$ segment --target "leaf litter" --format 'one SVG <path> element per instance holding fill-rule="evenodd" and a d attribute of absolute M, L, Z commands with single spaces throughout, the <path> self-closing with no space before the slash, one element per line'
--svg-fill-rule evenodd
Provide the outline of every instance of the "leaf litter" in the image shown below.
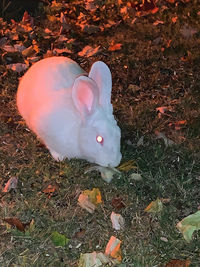
<path fill-rule="evenodd" d="M 70 44 L 68 38 L 64 36 L 64 35 L 71 30 L 71 25 L 68 24 L 68 20 L 66 14 L 70 15 L 70 12 L 66 13 L 60 13 L 64 5 L 53 0 L 51 7 L 51 11 L 58 12 L 60 16 L 56 14 L 50 16 L 48 15 L 50 22 L 55 23 L 61 23 L 60 30 L 47 32 L 45 33 L 48 34 L 47 39 L 53 38 L 55 41 L 60 39 L 60 43 L 58 42 L 58 47 L 51 47 L 51 56 L 55 53 L 60 54 L 67 54 L 74 53 L 75 44 L 73 42 Z M 142 4 L 138 3 L 134 4 L 130 2 L 118 1 L 123 23 L 127 21 L 137 23 L 143 15 L 146 20 L 146 16 L 154 14 L 156 16 L 161 9 L 157 1 L 142 1 Z M 35 37 L 31 37 L 34 30 L 35 21 L 26 11 L 23 18 L 20 23 L 13 22 L 12 29 L 15 33 L 10 37 L 8 37 L 8 43 L 19 40 L 18 32 L 24 36 L 24 40 L 34 40 Z M 102 32 L 112 27 L 118 26 L 122 23 L 116 19 L 104 21 L 101 25 L 94 25 L 89 22 L 90 16 L 96 17 L 91 12 L 88 17 L 84 15 L 82 20 L 77 24 L 84 34 L 94 34 L 100 31 Z M 41 53 L 41 43 L 39 47 L 36 43 L 30 46 L 30 42 L 25 42 L 26 46 L 22 45 L 18 47 L 8 44 L 8 52 L 23 54 L 25 65 L 29 66 L 28 64 L 40 59 L 37 55 L 38 52 Z M 189 231 L 184 232 L 185 223 L 184 220 L 179 223 L 180 231 L 183 231 L 188 240 L 191 240 L 191 237 L 194 231 L 199 229 L 197 224 L 195 229 L 190 227 L 194 227 L 192 218 L 190 218 L 189 223 L 186 228 L 188 227 Z M 195 27 L 190 27 L 185 24 L 184 25 L 179 32 L 187 39 L 193 38 L 197 32 Z M 95 169 L 100 171 L 105 180 L 110 182 L 115 175 L 121 174 L 117 171 L 100 169 Z M 131 160 L 129 163 L 122 164 L 119 170 L 121 171 L 127 172 L 138 167 L 137 166 L 136 162 Z M 107 42 L 114 45 L 110 51 L 110 47 L 108 44 L 107 46 L 108 51 L 119 53 L 124 44 L 117 40 L 114 42 Z M 98 6 L 97 1 L 88 1 L 86 5 L 88 11 L 95 12 L 102 7 L 101 2 Z M 168 123 L 168 126 L 177 130 L 181 130 L 185 125 L 187 121 L 179 119 L 178 121 Z M 18 227 L 23 231 L 25 229 L 21 221 L 13 217 L 6 220 L 13 226 Z M 12 71 L 22 72 L 26 69 L 21 62 L 9 64 Z M 116 208 L 123 209 L 125 205 L 122 198 L 117 197 L 112 202 Z M 157 205 L 151 204 L 147 210 L 150 212 L 160 212 L 161 208 L 161 203 L 157 200 Z M 102 46 L 100 45 L 97 52 L 92 54 L 88 53 L 83 54 L 84 57 L 91 57 L 102 53 Z M 138 95 L 145 84 L 141 83 L 137 90 L 133 89 L 137 99 Z M 171 48 L 173 43 L 172 40 L 167 39 L 166 47 L 163 51 L 167 51 L 167 48 Z M 164 24 L 162 20 L 155 19 L 154 26 L 161 26 Z M 81 52 L 87 43 L 82 43 L 78 50 Z M 49 187 L 45 193 L 51 195 L 53 188 Z M 133 8 L 136 11 L 137 19 L 132 17 L 132 12 Z M 168 146 L 169 141 L 165 141 L 166 137 L 163 133 L 161 137 L 164 139 L 166 146 Z M 176 264 L 181 263 L 181 260 L 172 260 L 171 263 Z M 176 16 L 171 18 L 174 25 L 177 21 Z M 160 109 L 159 112 L 161 115 L 165 115 L 165 111 Z M 116 239 L 112 237 L 113 239 L 113 244 L 120 242 L 119 239 L 116 243 Z M 89 194 L 82 194 L 89 200 Z M 65 46 L 67 45 L 71 44 L 72 50 Z M 92 203 L 95 210 L 97 203 L 93 204 L 91 201 L 90 206 Z M 141 175 L 133 173 L 133 178 L 136 174 L 141 179 Z M 96 253 L 96 259 L 101 253 Z M 173 4 L 176 1 L 167 1 Z M 66 7 L 69 11 L 69 7 L 66 3 Z M 143 146 L 143 139 L 141 142 L 141 146 Z M 162 10 L 167 10 L 164 6 Z M 65 37 L 60 38 L 60 34 Z M 178 1 L 175 5 L 179 5 Z M 92 21 L 99 21 L 95 19 Z M 162 199 L 160 199 L 160 200 L 162 204 Z M 15 64 L 21 64 L 19 65 L 14 65 Z M 24 52 L 27 48 L 28 50 Z M 133 64 L 138 64 L 138 62 Z"/>

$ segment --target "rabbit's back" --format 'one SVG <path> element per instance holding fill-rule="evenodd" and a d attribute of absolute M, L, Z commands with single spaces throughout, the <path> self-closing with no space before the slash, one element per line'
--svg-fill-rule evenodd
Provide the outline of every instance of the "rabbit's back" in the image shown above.
<path fill-rule="evenodd" d="M 53 107 L 65 98 L 71 98 L 71 89 L 73 85 L 75 79 L 78 75 L 86 73 L 81 69 L 77 63 L 70 59 L 65 57 L 51 57 L 42 60 L 34 64 L 25 74 L 22 78 L 19 85 L 17 96 L 17 104 L 19 111 L 29 125 L 30 114 L 33 114 L 36 110 L 48 108 Z M 70 105 L 70 99 L 68 99 L 69 103 Z"/>

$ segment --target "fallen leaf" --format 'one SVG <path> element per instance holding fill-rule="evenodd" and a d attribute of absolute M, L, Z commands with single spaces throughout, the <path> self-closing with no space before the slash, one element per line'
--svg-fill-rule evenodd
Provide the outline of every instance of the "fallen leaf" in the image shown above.
<path fill-rule="evenodd" d="M 166 147 L 168 147 L 173 145 L 176 143 L 174 141 L 166 137 L 165 134 L 157 131 L 155 132 L 156 136 L 156 139 L 163 139 Z"/>
<path fill-rule="evenodd" d="M 5 66 L 9 69 L 13 69 L 11 70 L 15 71 L 19 73 L 23 71 L 28 69 L 28 65 L 27 64 L 19 63 L 15 63 L 13 64 L 9 64 Z"/>
<path fill-rule="evenodd" d="M 22 22 L 28 23 L 32 24 L 30 25 L 33 26 L 33 17 L 31 17 L 29 13 L 26 11 L 25 10 L 22 20 Z"/>
<path fill-rule="evenodd" d="M 55 55 L 56 54 L 61 55 L 59 54 L 66 53 L 70 54 L 73 52 L 67 48 L 60 49 L 56 48 L 53 49 L 53 54 Z"/>
<path fill-rule="evenodd" d="M 100 52 L 99 48 L 101 47 L 99 46 L 95 47 L 97 48 L 92 48 L 91 46 L 87 45 L 88 46 L 84 47 L 82 51 L 78 52 L 79 57 L 80 56 L 83 56 L 90 57 L 95 55 Z"/>
<path fill-rule="evenodd" d="M 85 235 L 86 230 L 84 229 L 80 229 L 79 231 L 75 233 L 74 237 L 77 238 L 83 238 Z"/>
<path fill-rule="evenodd" d="M 134 164 L 136 164 L 134 160 L 130 160 L 128 161 L 121 164 L 119 164 L 121 165 L 117 167 L 119 171 L 128 171 L 132 169 L 137 169 L 137 166 Z"/>
<path fill-rule="evenodd" d="M 184 239 L 188 242 L 190 242 L 192 239 L 193 232 L 196 230 L 200 230 L 200 211 L 197 211 L 197 212 L 186 217 L 177 224 L 176 226 L 183 235 Z"/>
<path fill-rule="evenodd" d="M 117 214 L 114 212 L 111 213 L 111 217 L 112 227 L 116 230 L 122 230 L 124 228 L 125 222 L 124 218 L 119 214 Z"/>
<path fill-rule="evenodd" d="M 150 13 L 153 14 L 154 14 L 160 9 L 155 5 L 155 1 L 153 0 L 143 0 L 142 4 L 133 4 L 132 6 L 136 9 L 138 17 L 139 16 L 145 15 Z"/>
<path fill-rule="evenodd" d="M 94 204 L 89 201 L 89 197 L 87 195 L 81 194 L 80 193 L 78 200 L 78 205 L 82 207 L 82 208 L 87 210 L 89 213 L 93 213 L 96 207 Z"/>
<path fill-rule="evenodd" d="M 16 189 L 18 181 L 18 178 L 16 177 L 11 177 L 6 184 L 3 190 L 3 192 L 8 192 L 12 189 Z"/>
<path fill-rule="evenodd" d="M 13 217 L 9 217 L 11 218 L 4 218 L 3 221 L 4 221 L 10 225 L 13 226 L 15 226 L 19 231 L 24 232 L 25 232 L 25 230 L 26 226 L 30 225 L 31 221 L 27 223 L 22 223 L 21 220 L 17 219 L 19 218 Z"/>
<path fill-rule="evenodd" d="M 133 173 L 131 174 L 130 174 L 129 178 L 130 180 L 141 181 L 142 179 L 142 178 L 141 174 L 137 173 Z"/>
<path fill-rule="evenodd" d="M 59 246 L 63 247 L 68 243 L 70 239 L 66 238 L 66 236 L 61 234 L 56 231 L 54 231 L 51 235 L 51 239 L 55 246 Z"/>
<path fill-rule="evenodd" d="M 162 114 L 164 114 L 168 109 L 168 107 L 164 106 L 162 107 L 160 107 L 156 108 L 156 111 Z"/>
<path fill-rule="evenodd" d="M 168 239 L 165 237 L 160 237 L 160 240 L 166 243 L 168 242 Z"/>
<path fill-rule="evenodd" d="M 44 192 L 42 193 L 49 194 L 49 196 L 51 196 L 57 191 L 58 191 L 59 188 L 58 185 L 50 185 L 52 184 L 49 185 L 41 191 Z"/>
<path fill-rule="evenodd" d="M 158 200 L 153 201 L 146 207 L 144 211 L 147 212 L 154 213 L 158 213 L 162 211 L 163 207 L 162 201 L 158 198 L 156 199 Z"/>
<path fill-rule="evenodd" d="M 94 267 L 105 266 L 107 264 L 111 263 L 111 261 L 106 255 L 101 252 L 100 253 L 94 252 L 90 253 L 81 254 L 78 265 L 78 267 Z"/>
<path fill-rule="evenodd" d="M 173 259 L 163 267 L 189 267 L 191 263 L 191 261 L 189 260 L 185 260 Z"/>
<path fill-rule="evenodd" d="M 24 50 L 23 49 L 22 55 L 26 57 L 28 57 L 33 56 L 36 52 L 34 49 L 33 45 L 30 46 Z"/>
<path fill-rule="evenodd" d="M 144 144 L 144 136 L 141 136 L 137 143 L 137 147 L 145 145 Z"/>
<path fill-rule="evenodd" d="M 183 36 L 184 37 L 188 39 L 192 37 L 193 37 L 194 34 L 197 33 L 197 29 L 195 29 L 186 24 L 180 29 L 180 31 Z"/>
<path fill-rule="evenodd" d="M 171 127 L 175 129 L 175 130 L 179 130 L 185 125 L 187 121 L 185 120 L 181 120 L 183 121 L 172 122 L 174 123 L 169 123 L 169 127 Z"/>
<path fill-rule="evenodd" d="M 154 22 L 153 25 L 156 26 L 160 24 L 164 24 L 164 21 L 163 21 L 158 20 Z"/>
<path fill-rule="evenodd" d="M 99 171 L 101 174 L 102 179 L 108 183 L 110 183 L 114 176 L 117 175 L 119 176 L 121 174 L 120 171 L 119 171 L 115 168 L 104 167 L 100 166 L 94 166 L 85 171 L 85 174 L 91 171 Z"/>
<path fill-rule="evenodd" d="M 175 17 L 174 17 L 171 19 L 173 23 L 177 23 L 176 22 L 178 18 L 176 15 Z"/>
<path fill-rule="evenodd" d="M 102 202 L 100 190 L 98 188 L 94 188 L 91 190 L 85 190 L 81 193 L 83 194 L 87 196 L 88 196 L 90 202 L 94 204 L 95 205 L 100 204 Z"/>
<path fill-rule="evenodd" d="M 121 250 L 120 248 L 121 242 L 120 240 L 113 236 L 112 235 L 108 243 L 107 244 L 105 251 L 105 254 L 108 255 L 109 255 L 115 259 L 116 259 L 120 262 L 122 261 Z"/>
<path fill-rule="evenodd" d="M 113 198 L 111 202 L 112 206 L 116 209 L 119 210 L 125 207 L 125 205 L 123 201 L 123 198 L 121 197 L 115 197 L 117 198 Z"/>
<path fill-rule="evenodd" d="M 96 33 L 100 31 L 100 27 L 98 26 L 86 24 L 81 24 L 77 25 L 80 26 L 82 31 L 87 33 L 90 34 Z"/>
<path fill-rule="evenodd" d="M 128 89 L 129 90 L 133 91 L 131 92 L 135 94 L 136 93 L 140 91 L 142 89 L 140 87 L 134 84 L 129 84 Z"/>
<path fill-rule="evenodd" d="M 121 43 L 116 43 L 118 44 L 111 44 L 108 49 L 110 51 L 116 51 L 121 49 L 122 45 Z"/>
<path fill-rule="evenodd" d="M 5 45 L 1 47 L 3 48 L 2 49 L 7 52 L 11 53 L 16 52 L 16 50 L 14 46 L 10 45 Z"/>
<path fill-rule="evenodd" d="M 51 16 L 52 15 L 47 15 L 48 20 L 51 22 L 55 22 L 60 21 L 59 17 L 57 17 L 53 15 Z"/>
<path fill-rule="evenodd" d="M 98 1 L 96 0 L 90 0 L 85 2 L 88 2 L 86 4 L 86 8 L 85 6 L 86 10 L 92 11 L 90 12 L 95 12 L 97 10 L 98 6 Z"/>

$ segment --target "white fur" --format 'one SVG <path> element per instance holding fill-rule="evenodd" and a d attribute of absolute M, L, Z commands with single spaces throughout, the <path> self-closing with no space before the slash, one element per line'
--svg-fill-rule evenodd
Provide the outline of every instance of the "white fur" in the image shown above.
<path fill-rule="evenodd" d="M 70 59 L 65 57 L 50 57 L 42 60 L 34 64 L 26 73 L 22 78 L 19 85 L 17 95 L 17 103 L 18 109 L 27 124 L 37 135 L 44 143 L 49 150 L 55 160 L 62 160 L 65 158 L 82 158 L 100 165 L 114 167 L 118 165 L 121 159 L 120 146 L 121 133 L 112 113 L 111 94 L 112 81 L 110 71 L 107 65 L 100 61 L 94 63 L 91 68 L 88 77 L 85 76 L 86 72 L 81 69 L 77 63 Z M 95 140 L 98 135 L 102 136 L 104 140 L 103 144 L 100 144 Z"/>

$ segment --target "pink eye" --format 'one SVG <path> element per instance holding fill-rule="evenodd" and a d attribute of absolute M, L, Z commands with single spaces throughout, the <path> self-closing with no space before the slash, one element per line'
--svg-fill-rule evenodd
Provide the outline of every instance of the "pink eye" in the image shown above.
<path fill-rule="evenodd" d="M 102 136 L 98 135 L 96 138 L 96 141 L 101 144 L 103 144 L 103 140 L 104 141 Z"/>

